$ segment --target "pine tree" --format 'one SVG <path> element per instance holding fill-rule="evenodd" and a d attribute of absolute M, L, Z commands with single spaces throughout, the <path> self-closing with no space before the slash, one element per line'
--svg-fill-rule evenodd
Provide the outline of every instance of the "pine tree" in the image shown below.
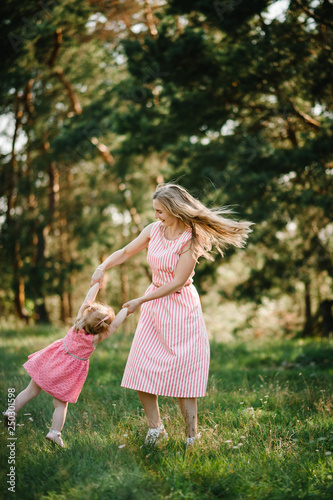
<path fill-rule="evenodd" d="M 242 216 L 253 220 L 257 225 L 252 238 L 253 252 L 261 252 L 261 267 L 253 270 L 245 288 L 247 297 L 258 300 L 278 287 L 282 293 L 297 283 L 303 283 L 305 308 L 304 333 L 312 333 L 311 289 L 314 276 L 321 284 L 332 277 L 331 217 L 332 213 L 332 90 L 332 11 L 330 2 L 291 1 L 284 19 L 267 20 L 265 10 L 271 2 L 203 2 L 199 0 L 170 2 L 160 20 L 157 39 L 124 40 L 132 86 L 144 81 L 144 98 L 132 106 L 123 131 L 130 134 L 130 142 L 137 152 L 153 147 L 159 153 L 165 152 L 168 158 L 167 179 L 178 180 L 204 201 L 213 204 L 231 204 L 240 207 Z M 158 74 L 144 79 L 146 67 L 158 68 Z M 140 129 L 140 145 L 137 144 L 138 124 Z"/>

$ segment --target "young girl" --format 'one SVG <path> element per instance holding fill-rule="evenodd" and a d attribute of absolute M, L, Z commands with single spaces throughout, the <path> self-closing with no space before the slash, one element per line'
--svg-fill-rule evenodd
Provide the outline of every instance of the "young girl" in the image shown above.
<path fill-rule="evenodd" d="M 74 325 L 69 331 L 64 338 L 54 342 L 47 347 L 28 356 L 28 360 L 23 366 L 31 377 L 28 387 L 17 396 L 13 404 L 3 413 L 5 425 L 14 427 L 16 414 L 31 400 L 37 396 L 43 390 L 53 396 L 54 409 L 52 424 L 46 439 L 54 442 L 63 447 L 64 445 L 61 435 L 67 412 L 68 403 L 76 403 L 88 373 L 90 356 L 98 344 L 109 337 L 117 329 L 127 316 L 127 309 L 122 309 L 116 317 L 111 307 L 98 303 L 93 304 L 99 289 L 99 283 L 90 288 L 84 301 L 80 308 Z"/>

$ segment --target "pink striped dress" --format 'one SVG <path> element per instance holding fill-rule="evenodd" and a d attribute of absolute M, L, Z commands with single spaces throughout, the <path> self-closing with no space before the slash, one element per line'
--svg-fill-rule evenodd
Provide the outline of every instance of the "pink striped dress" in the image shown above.
<path fill-rule="evenodd" d="M 146 302 L 141 307 L 141 314 L 129 355 L 121 385 L 124 387 L 157 395 L 188 398 L 205 396 L 208 376 L 210 355 L 208 338 L 198 294 L 192 282 L 193 272 L 184 286 L 180 291 L 158 299 Z M 147 260 L 153 272 L 153 282 L 146 290 L 145 294 L 172 280 L 182 250 L 191 238 L 191 229 L 189 228 L 175 241 L 167 240 L 164 236 L 164 228 L 161 222 L 156 222 L 152 227 L 148 250 Z"/>

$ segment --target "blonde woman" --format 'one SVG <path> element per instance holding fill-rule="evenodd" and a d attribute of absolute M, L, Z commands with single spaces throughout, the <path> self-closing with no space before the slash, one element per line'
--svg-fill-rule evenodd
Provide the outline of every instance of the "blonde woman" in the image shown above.
<path fill-rule="evenodd" d="M 161 421 L 158 403 L 158 396 L 169 396 L 177 398 L 185 423 L 186 445 L 192 444 L 199 436 L 197 428 L 197 398 L 205 396 L 209 369 L 210 353 L 207 333 L 198 294 L 192 282 L 195 266 L 200 256 L 212 260 L 211 251 L 214 246 L 223 256 L 223 249 L 228 245 L 243 247 L 250 231 L 251 222 L 238 222 L 224 215 L 230 215 L 230 211 L 223 209 L 210 210 L 179 185 L 171 184 L 158 185 L 153 197 L 153 204 L 157 221 L 147 226 L 136 239 L 123 248 L 110 255 L 96 270 L 92 277 L 91 286 L 98 282 L 102 285 L 104 274 L 106 270 L 122 263 L 143 249 L 148 248 L 147 260 L 152 270 L 152 282 L 143 296 L 129 301 L 124 305 L 130 314 L 141 306 L 141 314 L 129 355 L 121 386 L 137 391 L 148 420 L 149 429 L 144 443 L 152 444 L 168 436 Z"/>

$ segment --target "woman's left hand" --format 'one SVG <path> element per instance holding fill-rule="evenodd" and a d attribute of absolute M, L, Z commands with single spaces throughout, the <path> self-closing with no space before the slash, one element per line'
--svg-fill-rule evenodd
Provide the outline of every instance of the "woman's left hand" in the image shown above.
<path fill-rule="evenodd" d="M 123 308 L 128 308 L 128 315 L 134 313 L 138 307 L 140 307 L 142 303 L 140 299 L 134 299 L 132 300 L 131 300 L 122 305 Z"/>
<path fill-rule="evenodd" d="M 96 269 L 91 279 L 90 286 L 91 288 L 95 283 L 99 283 L 99 289 L 101 289 L 103 284 L 104 276 L 104 271 L 100 269 Z"/>

